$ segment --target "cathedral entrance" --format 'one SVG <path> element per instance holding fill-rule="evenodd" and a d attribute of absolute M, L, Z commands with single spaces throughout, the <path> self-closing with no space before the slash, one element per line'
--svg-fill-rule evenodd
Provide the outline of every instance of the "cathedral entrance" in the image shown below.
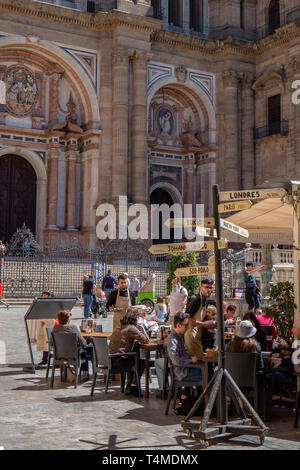
<path fill-rule="evenodd" d="M 150 204 L 159 204 L 157 205 L 167 204 L 170 208 L 174 203 L 174 202 L 170 194 L 165 190 L 161 188 L 157 188 L 151 193 L 150 200 Z M 162 215 L 160 212 L 159 217 L 159 239 L 153 239 L 152 242 L 154 244 L 163 244 L 174 243 L 174 229 L 170 229 L 170 239 L 163 238 L 163 233 L 162 233 L 164 221 Z M 174 212 L 171 212 L 169 218 L 174 218 Z"/>
<path fill-rule="evenodd" d="M 0 238 L 4 243 L 8 243 L 15 231 L 25 223 L 28 228 L 35 234 L 36 215 L 36 186 L 37 180 L 35 171 L 29 162 L 25 159 L 16 155 L 5 155 L 0 158 Z"/>

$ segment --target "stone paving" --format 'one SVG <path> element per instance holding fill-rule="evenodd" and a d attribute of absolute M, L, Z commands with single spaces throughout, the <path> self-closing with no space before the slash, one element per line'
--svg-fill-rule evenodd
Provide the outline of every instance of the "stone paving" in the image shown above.
<path fill-rule="evenodd" d="M 49 382 L 45 378 L 45 370 L 38 370 L 35 374 L 23 372 L 23 367 L 30 362 L 28 349 L 25 336 L 24 315 L 28 307 L 0 308 L 0 445 L 9 450 L 34 449 L 47 449 L 110 450 L 119 449 L 134 450 L 138 449 L 159 450 L 200 450 L 199 444 L 186 436 L 180 425 L 181 418 L 171 413 L 168 417 L 164 415 L 165 401 L 155 398 L 156 377 L 151 384 L 151 394 L 148 400 L 122 396 L 118 383 L 114 382 L 109 391 L 107 400 L 103 401 L 103 384 L 102 380 L 97 383 L 95 395 L 92 399 L 89 394 L 91 382 L 81 383 L 76 391 L 73 386 L 61 382 L 58 376 L 55 381 L 54 389 L 49 389 Z M 300 449 L 300 438 L 299 431 L 293 428 L 293 413 L 291 409 L 274 408 L 272 423 L 267 423 L 270 427 L 270 433 L 263 446 L 259 446 L 257 437 L 243 436 L 230 441 L 213 443 L 208 449 L 245 449 L 249 450 L 274 449 Z M 102 323 L 105 331 L 111 331 L 112 317 L 97 321 Z M 74 322 L 80 323 L 76 318 L 82 317 L 82 308 L 76 307 L 73 311 Z M 36 353 L 36 362 L 40 361 L 41 353 Z"/>

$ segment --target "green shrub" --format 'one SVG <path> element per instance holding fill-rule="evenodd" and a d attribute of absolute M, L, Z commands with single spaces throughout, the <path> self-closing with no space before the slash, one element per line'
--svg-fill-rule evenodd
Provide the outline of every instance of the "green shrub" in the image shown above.
<path fill-rule="evenodd" d="M 172 254 L 167 267 L 169 275 L 167 281 L 167 292 L 169 296 L 172 288 L 172 279 L 175 274 L 175 270 L 178 268 L 182 268 L 192 266 L 198 266 L 198 261 L 199 255 L 195 252 L 187 252 L 183 253 L 176 253 Z M 189 296 L 197 294 L 199 292 L 200 278 L 199 276 L 189 276 L 187 277 L 181 277 L 181 284 L 187 289 Z"/>

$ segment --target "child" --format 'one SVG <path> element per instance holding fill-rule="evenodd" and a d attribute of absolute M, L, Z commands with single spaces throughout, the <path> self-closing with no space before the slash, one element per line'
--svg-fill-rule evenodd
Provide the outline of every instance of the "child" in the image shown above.
<path fill-rule="evenodd" d="M 156 301 L 156 304 L 154 309 L 155 311 L 155 313 L 151 319 L 153 321 L 155 321 L 159 323 L 163 323 L 165 321 L 165 317 L 167 313 L 167 308 L 165 303 L 164 302 L 163 298 L 158 297 Z"/>

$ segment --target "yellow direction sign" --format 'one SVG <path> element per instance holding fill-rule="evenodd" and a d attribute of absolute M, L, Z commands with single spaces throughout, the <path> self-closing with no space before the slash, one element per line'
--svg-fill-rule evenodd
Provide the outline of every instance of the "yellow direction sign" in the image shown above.
<path fill-rule="evenodd" d="M 221 227 L 222 228 L 241 236 L 247 238 L 249 237 L 249 232 L 245 229 L 232 223 L 227 221 L 223 219 L 220 219 L 220 223 Z"/>
<path fill-rule="evenodd" d="M 169 254 L 178 252 L 195 251 L 209 251 L 214 250 L 214 241 L 209 241 L 207 242 L 194 242 L 182 243 L 166 244 L 162 244 L 152 245 L 149 249 L 150 253 L 155 255 L 164 254 Z M 225 249 L 227 246 L 227 240 L 222 239 L 218 241 L 218 249 Z"/>
<path fill-rule="evenodd" d="M 221 213 L 231 212 L 235 212 L 244 210 L 249 209 L 252 205 L 251 201 L 247 200 L 245 201 L 240 201 L 229 203 L 219 204 L 218 207 L 218 211 Z"/>
<path fill-rule="evenodd" d="M 214 218 L 212 217 L 210 218 L 184 218 L 168 219 L 165 221 L 165 225 L 170 228 L 174 228 L 189 227 L 191 228 L 200 226 L 201 227 L 213 227 L 214 225 Z"/>
<path fill-rule="evenodd" d="M 229 201 L 254 199 L 279 198 L 283 197 L 287 194 L 285 188 L 275 188 L 273 189 L 258 189 L 246 190 L 236 191 L 220 192 L 219 201 Z"/>
<path fill-rule="evenodd" d="M 208 265 L 211 265 L 209 266 L 213 265 L 214 267 L 215 263 L 215 257 L 214 255 L 209 258 L 208 259 Z"/>
<path fill-rule="evenodd" d="M 179 268 L 175 270 L 175 275 L 178 276 L 184 277 L 200 275 L 212 274 L 215 273 L 215 267 L 211 265 L 212 266 L 192 266 L 184 268 Z"/>
<path fill-rule="evenodd" d="M 211 237 L 217 238 L 217 234 L 216 229 L 212 228 L 201 227 L 197 226 L 199 227 L 196 227 L 196 232 L 198 236 Z"/>

